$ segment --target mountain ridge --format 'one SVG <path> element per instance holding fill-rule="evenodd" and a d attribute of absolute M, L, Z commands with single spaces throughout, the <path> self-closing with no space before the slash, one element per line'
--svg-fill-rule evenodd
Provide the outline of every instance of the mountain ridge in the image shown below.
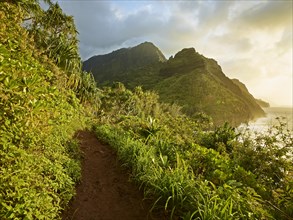
<path fill-rule="evenodd" d="M 153 90 L 159 94 L 161 101 L 180 105 L 185 113 L 192 116 L 200 112 L 206 113 L 211 116 L 216 124 L 220 124 L 227 121 L 234 125 L 264 116 L 264 112 L 245 86 L 246 90 L 242 88 L 242 83 L 236 83 L 224 74 L 220 65 L 213 59 L 207 58 L 200 54 L 193 48 L 185 48 L 183 49 L 167 60 L 159 48 L 150 42 L 146 42 L 131 48 L 123 48 L 104 55 L 95 56 L 84 62 L 83 70 L 92 72 L 97 82 L 101 85 L 109 85 L 116 81 L 124 83 L 128 88 L 132 89 L 137 86 L 142 86 L 144 89 Z M 120 54 L 123 50 L 123 55 Z"/>

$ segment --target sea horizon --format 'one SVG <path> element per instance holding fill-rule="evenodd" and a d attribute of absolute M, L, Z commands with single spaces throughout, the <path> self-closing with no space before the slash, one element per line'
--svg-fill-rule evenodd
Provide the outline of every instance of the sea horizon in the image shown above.
<path fill-rule="evenodd" d="M 286 124 L 285 128 L 289 130 L 293 131 L 293 107 L 276 106 L 273 106 L 269 107 L 263 108 L 266 114 L 264 117 L 261 117 L 253 120 L 247 123 L 243 123 L 239 126 L 240 130 L 242 128 L 248 128 L 253 131 L 260 132 L 264 132 L 270 128 L 270 127 L 278 125 L 281 122 Z"/>

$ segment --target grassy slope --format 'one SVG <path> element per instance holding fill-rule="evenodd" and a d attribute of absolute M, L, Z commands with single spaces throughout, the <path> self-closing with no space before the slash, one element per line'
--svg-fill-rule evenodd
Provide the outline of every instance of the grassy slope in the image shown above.
<path fill-rule="evenodd" d="M 71 142 L 73 134 L 84 126 L 85 122 L 84 110 L 72 90 L 68 87 L 69 77 L 35 49 L 34 44 L 26 32 L 21 26 L 22 11 L 13 4 L 1 3 L 0 17 L 0 135 L 0 219 L 56 219 L 74 193 L 74 182 L 79 179 L 80 169 L 77 155 L 78 150 L 75 144 Z"/>

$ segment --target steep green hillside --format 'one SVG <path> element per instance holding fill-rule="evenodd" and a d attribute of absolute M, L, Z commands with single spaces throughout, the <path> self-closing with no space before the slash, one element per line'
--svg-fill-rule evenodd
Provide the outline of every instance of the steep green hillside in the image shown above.
<path fill-rule="evenodd" d="M 221 68 L 215 60 L 207 58 L 199 54 L 192 48 L 182 50 L 165 62 L 160 62 L 159 56 L 153 56 L 153 62 L 138 63 L 132 62 L 125 62 L 123 56 L 120 56 L 120 51 L 127 50 L 127 54 L 134 54 L 137 59 L 141 59 L 145 56 L 143 50 L 137 48 L 144 48 L 146 44 L 153 52 L 147 54 L 161 54 L 155 46 L 150 43 L 145 43 L 133 48 L 120 50 L 107 55 L 101 55 L 84 62 L 83 68 L 94 73 L 95 77 L 101 85 L 105 85 L 110 84 L 115 81 L 123 82 L 127 87 L 132 89 L 140 84 L 143 88 L 156 91 L 160 96 L 161 101 L 169 103 L 176 103 L 183 107 L 183 111 L 189 115 L 192 116 L 200 112 L 203 112 L 211 116 L 216 124 L 220 124 L 227 121 L 234 125 L 236 125 L 242 122 L 246 122 L 257 117 L 264 116 L 264 112 L 256 102 L 254 98 L 248 91 L 244 91 L 223 73 Z M 123 69 L 112 63 L 123 63 Z M 135 52 L 140 50 L 140 54 Z M 107 62 L 103 63 L 106 58 Z M 91 68 L 87 67 L 91 64 Z M 94 67 L 93 63 L 97 64 Z"/>
<path fill-rule="evenodd" d="M 54 41 L 54 35 L 48 28 L 44 29 L 42 25 L 48 25 L 48 18 L 53 14 L 64 19 L 69 19 L 67 23 L 59 23 L 68 27 L 75 24 L 70 22 L 70 17 L 65 16 L 57 4 L 50 4 L 48 11 L 44 12 L 36 1 L 18 1 L 18 3 L 0 2 L 0 9 L 0 125 L 0 219 L 58 219 L 61 212 L 74 194 L 74 186 L 80 175 L 80 166 L 79 162 L 80 154 L 77 143 L 73 139 L 74 132 L 85 127 L 87 109 L 81 105 L 81 100 L 88 100 L 89 90 L 85 87 L 88 77 L 78 72 L 79 59 L 77 51 L 65 51 L 67 46 L 78 47 L 69 40 L 63 42 L 59 39 L 66 34 L 65 30 L 58 36 L 59 44 Z M 26 18 L 37 16 L 33 20 L 39 24 L 31 22 L 29 26 L 24 27 L 23 22 Z M 45 51 L 45 45 L 51 41 L 51 51 Z M 43 41 L 35 41 L 40 36 L 45 37 Z M 57 20 L 54 21 L 61 31 L 63 26 L 58 25 Z M 72 40 L 75 34 L 70 32 Z M 66 73 L 63 69 L 69 69 Z"/>

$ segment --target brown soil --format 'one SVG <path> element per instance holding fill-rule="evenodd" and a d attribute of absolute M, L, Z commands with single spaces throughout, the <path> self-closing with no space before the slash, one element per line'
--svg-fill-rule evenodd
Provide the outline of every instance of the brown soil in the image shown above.
<path fill-rule="evenodd" d="M 151 205 L 144 200 L 143 199 L 143 193 L 139 191 L 137 186 L 129 181 L 129 174 L 126 170 L 121 168 L 121 164 L 117 160 L 115 151 L 108 146 L 100 143 L 92 132 L 82 131 L 77 136 L 80 141 L 80 147 L 84 154 L 84 158 L 82 164 L 82 175 L 81 182 L 76 188 L 77 193 L 75 197 L 71 202 L 70 207 L 63 214 L 63 220 L 135 220 L 154 219 L 149 212 Z M 160 220 L 164 218 L 156 218 Z"/>

